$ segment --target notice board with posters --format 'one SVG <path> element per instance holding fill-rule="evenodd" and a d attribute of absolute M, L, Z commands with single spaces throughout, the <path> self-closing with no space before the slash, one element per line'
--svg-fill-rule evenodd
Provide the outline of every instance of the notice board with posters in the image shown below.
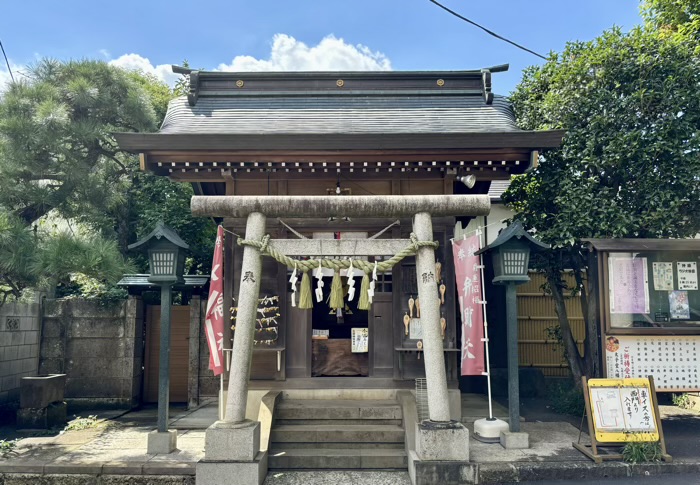
<path fill-rule="evenodd" d="M 587 379 L 583 376 L 583 388 L 591 445 L 584 445 L 573 442 L 573 446 L 597 463 L 606 459 L 611 460 L 622 459 L 621 453 L 600 453 L 598 448 L 616 444 L 620 445 L 630 442 L 659 442 L 663 461 L 671 461 L 671 456 L 667 455 L 655 391 L 653 377 L 620 379 Z"/>
<path fill-rule="evenodd" d="M 605 342 L 605 352 L 606 374 L 608 378 L 626 379 L 653 376 L 657 391 L 676 392 L 685 392 L 700 391 L 700 336 L 692 335 L 677 335 L 673 336 L 653 335 L 616 335 L 607 335 Z"/>

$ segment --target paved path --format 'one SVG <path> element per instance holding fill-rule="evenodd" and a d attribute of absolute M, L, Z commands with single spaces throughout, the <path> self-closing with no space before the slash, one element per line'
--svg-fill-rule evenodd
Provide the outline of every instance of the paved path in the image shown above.
<path fill-rule="evenodd" d="M 157 413 L 155 407 L 127 413 L 113 413 L 96 428 L 64 432 L 58 435 L 28 437 L 19 441 L 15 451 L 0 459 L 0 473 L 115 475 L 141 476 L 143 484 L 155 475 L 181 476 L 183 480 L 172 483 L 192 483 L 196 463 L 204 456 L 204 432 L 217 418 L 217 403 L 209 402 L 192 411 L 173 407 L 170 427 L 178 430 L 177 452 L 158 455 L 146 453 L 148 432 L 155 428 Z M 697 437 L 700 433 L 700 415 L 663 405 L 661 409 L 670 453 L 674 456 L 674 465 L 653 465 L 646 468 L 614 463 L 595 465 L 570 445 L 578 439 L 579 431 L 569 423 L 561 421 L 524 421 L 521 426 L 530 436 L 530 448 L 523 450 L 505 450 L 498 444 L 487 444 L 470 440 L 471 460 L 480 465 L 480 473 L 492 483 L 499 483 L 536 478 L 582 478 L 600 475 L 610 478 L 623 478 L 634 474 L 644 478 L 645 473 L 687 473 L 700 471 L 700 445 Z M 269 485 L 326 484 L 350 484 L 407 485 L 409 481 L 407 472 L 298 471 L 270 473 L 265 483 Z M 465 421 L 472 422 L 487 408 L 479 409 L 473 397 L 465 398 L 467 411 Z M 505 410 L 500 406 L 496 406 L 496 416 Z"/>

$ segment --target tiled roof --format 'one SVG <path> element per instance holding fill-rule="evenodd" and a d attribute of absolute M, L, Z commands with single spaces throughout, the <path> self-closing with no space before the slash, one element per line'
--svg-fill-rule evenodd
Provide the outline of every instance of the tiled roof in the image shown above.
<path fill-rule="evenodd" d="M 212 97 L 200 98 L 194 106 L 190 106 L 184 97 L 171 100 L 160 134 L 359 134 L 382 133 L 392 134 L 433 133 L 518 132 L 511 107 L 504 97 L 496 96 L 491 104 L 486 104 L 481 96 L 465 95 L 363 96 L 262 96 Z"/>

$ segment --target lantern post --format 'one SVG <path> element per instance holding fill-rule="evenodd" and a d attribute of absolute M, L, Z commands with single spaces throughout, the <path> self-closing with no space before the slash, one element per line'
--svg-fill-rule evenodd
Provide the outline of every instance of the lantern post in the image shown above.
<path fill-rule="evenodd" d="M 519 379 L 517 303 L 516 286 L 529 281 L 528 270 L 530 254 L 531 250 L 537 251 L 550 247 L 531 236 L 525 229 L 520 222 L 515 222 L 500 233 L 492 243 L 479 251 L 475 254 L 487 253 L 491 254 L 494 273 L 493 284 L 506 285 L 507 343 L 508 379 L 509 431 L 516 433 L 520 432 Z"/>
<path fill-rule="evenodd" d="M 177 430 L 168 430 L 169 395 L 170 381 L 170 348 L 172 287 L 183 282 L 185 251 L 189 246 L 179 237 L 175 231 L 159 222 L 151 233 L 127 248 L 138 250 L 147 250 L 150 270 L 148 281 L 153 284 L 160 286 L 161 290 L 160 349 L 159 354 L 159 374 L 157 430 L 148 434 L 148 454 L 170 453 L 175 450 L 177 442 Z"/>

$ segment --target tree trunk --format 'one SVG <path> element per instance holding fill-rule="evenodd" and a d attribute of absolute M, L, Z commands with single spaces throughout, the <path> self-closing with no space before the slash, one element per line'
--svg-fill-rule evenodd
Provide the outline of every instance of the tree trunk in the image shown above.
<path fill-rule="evenodd" d="M 586 374 L 583 360 L 580 356 L 576 342 L 572 332 L 566 309 L 563 292 L 562 293 L 563 283 L 561 280 L 561 273 L 548 273 L 547 278 L 555 304 L 555 308 L 557 315 L 567 359 L 569 363 L 573 376 L 574 382 L 578 388 L 581 386 L 581 377 Z"/>
<path fill-rule="evenodd" d="M 575 248 L 571 253 L 571 259 L 573 268 L 573 272 L 577 287 L 577 289 L 580 293 L 580 302 L 584 323 L 585 332 L 584 339 L 583 371 L 588 378 L 595 376 L 596 363 L 598 359 L 597 352 L 596 330 L 595 309 L 591 310 L 591 307 L 589 298 L 590 294 L 584 283 L 582 267 L 586 267 L 581 260 L 581 255 Z"/>

